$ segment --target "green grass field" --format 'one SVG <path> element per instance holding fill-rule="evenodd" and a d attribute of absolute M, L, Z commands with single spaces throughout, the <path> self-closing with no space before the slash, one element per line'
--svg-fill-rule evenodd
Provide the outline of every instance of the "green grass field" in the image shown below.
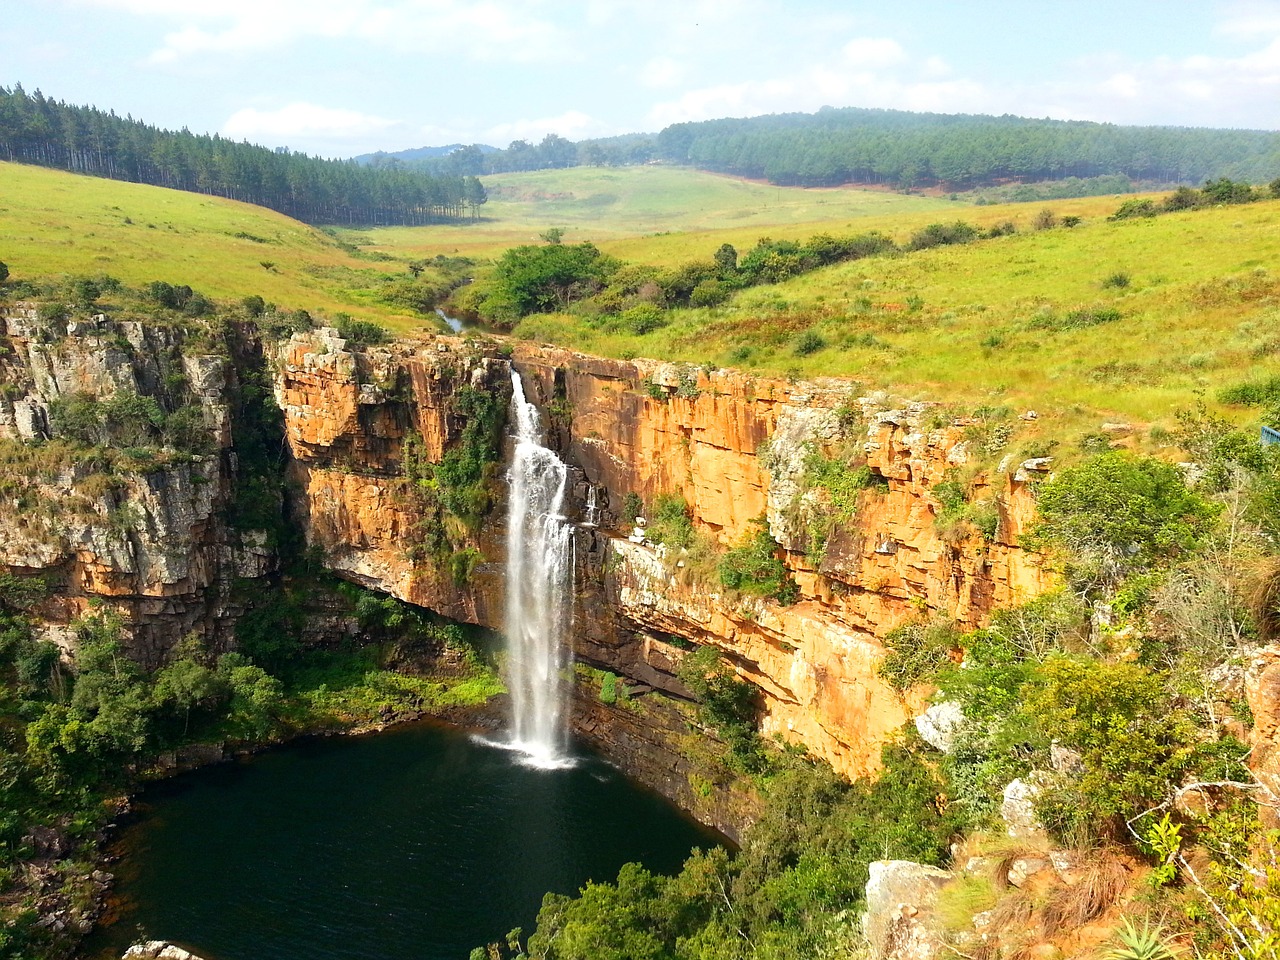
<path fill-rule="evenodd" d="M 213 197 L 79 175 L 30 166 L 0 162 L 0 260 L 8 264 L 13 279 L 106 273 L 134 286 L 158 280 L 187 285 L 214 298 L 240 298 L 254 293 L 283 306 L 321 312 L 347 311 L 403 330 L 422 326 L 425 320 L 374 302 L 365 291 L 372 278 L 385 272 L 404 273 L 403 263 L 372 263 L 353 256 L 323 232 L 264 208 Z"/>
<path fill-rule="evenodd" d="M 342 232 L 343 237 L 375 251 L 419 257 L 445 253 L 491 258 L 512 245 L 539 242 L 538 235 L 553 226 L 565 230 L 565 242 L 593 241 L 615 252 L 609 242 L 667 234 L 695 236 L 728 227 L 755 237 L 764 229 L 783 236 L 786 226 L 918 213 L 936 216 L 969 208 L 966 202 L 850 188 L 820 189 L 782 188 L 667 165 L 617 168 L 581 168 L 489 176 L 482 178 L 491 198 L 481 209 L 482 218 L 473 224 L 406 228 L 394 227 Z"/>
<path fill-rule="evenodd" d="M 615 356 L 652 356 L 804 377 L 839 374 L 910 397 L 952 400 L 966 407 L 1002 405 L 1019 412 L 1030 409 L 1083 431 L 1107 419 L 1170 423 L 1174 411 L 1227 384 L 1280 370 L 1280 201 L 1172 214 L 1149 220 L 1106 222 L 1115 201 L 1056 201 L 1052 209 L 1087 216 L 1077 228 L 1031 231 L 1030 218 L 1045 204 L 975 208 L 965 220 L 1012 219 L 1023 227 L 1017 235 L 830 267 L 779 285 L 750 288 L 721 308 L 675 311 L 670 325 L 644 336 L 606 333 L 569 316 L 536 316 L 523 321 L 518 335 Z M 1068 317 L 1073 311 L 1118 311 L 1118 318 L 1092 325 Z"/>

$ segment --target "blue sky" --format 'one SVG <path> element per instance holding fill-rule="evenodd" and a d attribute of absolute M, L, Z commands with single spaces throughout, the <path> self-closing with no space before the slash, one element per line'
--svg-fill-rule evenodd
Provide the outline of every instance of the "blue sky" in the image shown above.
<path fill-rule="evenodd" d="M 91 103 L 158 124 L 335 156 L 461 141 L 504 145 L 515 137 L 537 141 L 550 131 L 572 139 L 658 129 L 672 122 L 844 106 L 1045 116 L 1129 123 L 1280 129 L 1280 0 L 1071 0 L 934 0 L 477 0 L 5 0 L 0 16 L 0 86 L 17 82 L 68 102 Z"/>

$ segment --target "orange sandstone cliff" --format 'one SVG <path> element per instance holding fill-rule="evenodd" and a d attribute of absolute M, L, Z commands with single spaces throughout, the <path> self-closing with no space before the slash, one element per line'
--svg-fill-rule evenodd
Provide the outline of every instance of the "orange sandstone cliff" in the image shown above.
<path fill-rule="evenodd" d="M 403 446 L 412 434 L 435 459 L 459 436 L 463 423 L 449 413 L 448 395 L 462 383 L 507 392 L 512 365 L 543 412 L 552 443 L 572 469 L 573 520 L 578 521 L 574 642 L 578 657 L 640 683 L 680 694 L 674 675 L 681 639 L 719 647 L 735 669 L 762 691 L 764 732 L 803 743 L 847 775 L 872 770 L 884 740 L 922 706 L 899 697 L 876 673 L 884 634 L 906 620 L 936 613 L 979 626 L 994 608 L 1027 600 L 1049 584 L 1038 558 L 1015 545 L 1034 508 L 1024 471 L 1013 467 L 973 482 L 991 493 L 1000 518 L 993 538 L 940 536 L 932 488 L 970 459 L 963 424 L 931 423 L 928 404 L 893 405 L 887 397 L 859 397 L 842 381 L 792 382 L 648 361 L 615 361 L 521 343 L 512 347 L 445 337 L 354 351 L 331 330 L 296 336 L 280 350 L 276 386 L 300 497 L 297 510 L 309 543 L 322 551 L 327 565 L 354 580 L 456 618 L 502 628 L 502 509 L 498 509 L 474 541 L 483 558 L 465 584 L 413 557 L 414 511 L 403 480 Z M 794 605 L 731 595 L 710 578 L 690 579 L 679 560 L 631 533 L 633 518 L 619 515 L 629 492 L 650 501 L 661 492 L 683 495 L 698 529 L 724 546 L 735 544 L 763 517 L 800 589 Z M 820 491 L 805 488 L 805 461 L 814 451 L 861 455 L 882 489 L 863 498 L 855 517 L 834 527 L 819 556 L 801 520 L 823 513 Z"/>

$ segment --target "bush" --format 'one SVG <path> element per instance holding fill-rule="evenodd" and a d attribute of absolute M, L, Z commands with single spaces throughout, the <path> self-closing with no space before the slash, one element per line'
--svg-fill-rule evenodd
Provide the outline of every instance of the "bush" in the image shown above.
<path fill-rule="evenodd" d="M 378 324 L 368 321 L 356 320 L 344 314 L 339 314 L 334 320 L 334 326 L 342 338 L 358 345 L 378 345 L 387 342 L 389 338 L 388 332 Z"/>
<path fill-rule="evenodd" d="M 728 300 L 730 292 L 720 280 L 710 278 L 701 281 L 690 293 L 689 302 L 692 307 L 712 307 L 720 305 Z"/>
<path fill-rule="evenodd" d="M 65 303 L 59 302 L 41 301 L 37 307 L 37 318 L 41 321 L 47 323 L 59 323 L 67 320 L 70 314 L 69 308 Z"/>
<path fill-rule="evenodd" d="M 1116 452 L 1096 454 L 1077 466 L 1068 467 L 1041 487 L 1039 497 L 1040 518 L 1027 543 L 1055 547 L 1066 553 L 1068 575 L 1078 586 L 1089 587 L 1118 583 L 1133 570 L 1167 565 L 1195 548 L 1207 531 L 1219 508 L 1189 489 L 1176 467 L 1163 461 Z"/>
<path fill-rule="evenodd" d="M 971 242 L 979 237 L 980 231 L 974 226 L 960 220 L 952 224 L 931 224 L 912 235 L 906 249 L 914 251 L 945 245 L 963 244 Z"/>
<path fill-rule="evenodd" d="M 666 312 L 656 305 L 649 303 L 641 303 L 624 311 L 618 316 L 617 324 L 634 335 L 645 335 L 664 326 L 670 321 Z"/>
<path fill-rule="evenodd" d="M 951 620 L 939 619 L 917 621 L 901 625 L 888 633 L 883 640 L 887 652 L 877 669 L 877 674 L 897 690 L 904 691 L 917 684 L 935 679 L 951 661 L 952 653 L 960 648 L 960 634 Z"/>
<path fill-rule="evenodd" d="M 2 261 L 0 261 L 0 285 L 7 281 L 10 275 L 10 271 L 8 265 Z"/>
<path fill-rule="evenodd" d="M 1033 221 L 1034 229 L 1041 231 L 1054 228 L 1058 224 L 1058 220 L 1057 216 L 1052 209 L 1044 208 L 1037 213 Z"/>
<path fill-rule="evenodd" d="M 633 525 L 636 518 L 645 516 L 645 508 L 643 500 L 636 492 L 632 491 L 627 493 L 622 502 L 620 519 L 628 526 Z"/>
<path fill-rule="evenodd" d="M 104 419 L 104 412 L 96 397 L 89 393 L 77 392 L 53 398 L 49 407 L 50 427 L 54 436 L 76 441 L 85 444 L 94 444 L 99 442 Z"/>
<path fill-rule="evenodd" d="M 1046 660 L 1025 687 L 1022 720 L 1039 733 L 1042 742 L 1056 742 L 1080 754 L 1084 772 L 1058 777 L 1052 787 L 1041 791 L 1036 808 L 1046 827 L 1058 837 L 1120 835 L 1125 817 L 1166 797 L 1177 782 L 1187 760 L 1184 744 L 1191 738 L 1184 715 L 1174 711 L 1158 678 L 1139 665 L 1053 656 Z"/>
<path fill-rule="evenodd" d="M 671 494 L 660 494 L 655 501 L 652 513 L 648 518 L 646 537 L 654 542 L 677 549 L 689 547 L 693 541 L 695 533 L 688 505 L 682 496 Z"/>
<path fill-rule="evenodd" d="M 718 564 L 719 580 L 725 588 L 757 596 L 769 597 L 786 606 L 799 600 L 798 588 L 785 566 L 776 556 L 777 545 L 770 535 L 767 524 L 762 518 L 753 522 L 758 526 L 756 534 L 748 534 L 741 545 L 726 552 Z"/>
<path fill-rule="evenodd" d="M 1132 199 L 1124 201 L 1114 214 L 1107 219 L 1114 221 L 1118 221 L 1130 219 L 1150 218 L 1156 216 L 1158 211 L 1155 203 L 1149 199 Z"/>
<path fill-rule="evenodd" d="M 807 330 L 797 336 L 793 344 L 793 352 L 798 356 L 807 356 L 822 350 L 827 346 L 827 342 L 817 331 Z"/>

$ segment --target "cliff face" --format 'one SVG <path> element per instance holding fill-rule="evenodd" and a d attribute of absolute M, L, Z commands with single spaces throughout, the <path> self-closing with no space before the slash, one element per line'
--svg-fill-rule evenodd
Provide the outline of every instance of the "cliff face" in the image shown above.
<path fill-rule="evenodd" d="M 1048 585 L 1037 559 L 1014 545 L 1034 507 L 1022 475 L 973 478 L 972 487 L 990 492 L 1001 518 L 989 543 L 974 534 L 949 543 L 936 530 L 934 487 L 969 458 L 965 425 L 944 422 L 927 429 L 928 406 L 892 410 L 884 398 L 857 397 L 844 382 L 792 383 L 641 361 L 613 361 L 520 344 L 510 359 L 548 423 L 553 442 L 573 470 L 573 519 L 599 521 L 579 528 L 575 645 L 580 658 L 677 695 L 683 691 L 673 675 L 681 653 L 673 638 L 714 645 L 763 693 L 764 731 L 802 742 L 841 771 L 855 775 L 874 768 L 880 744 L 920 706 L 903 700 L 875 675 L 883 634 L 905 621 L 934 611 L 975 627 L 996 607 L 1025 601 Z M 501 513 L 485 526 L 475 543 L 484 558 L 465 585 L 410 557 L 416 520 L 406 494 L 400 448 L 412 432 L 436 459 L 461 430 L 448 413 L 450 391 L 464 382 L 501 390 L 507 362 L 492 346 L 445 338 L 355 353 L 323 332 L 294 339 L 283 351 L 277 388 L 302 497 L 300 510 L 309 542 L 323 550 L 328 565 L 361 582 L 454 617 L 501 628 Z M 650 502 L 660 493 L 682 494 L 700 531 L 726 548 L 749 533 L 754 519 L 764 517 L 801 592 L 793 606 L 731 595 L 712 580 L 687 581 L 678 559 L 634 537 L 621 505 L 631 492 Z M 822 492 L 806 486 L 806 459 L 836 449 L 861 455 L 878 482 L 847 521 L 833 525 L 822 552 L 810 547 L 812 517 L 824 512 Z"/>
<path fill-rule="evenodd" d="M 48 638 L 69 646 L 65 626 L 96 600 L 119 612 L 129 624 L 134 656 L 153 667 L 172 644 L 188 633 L 203 634 L 214 647 L 226 647 L 237 610 L 231 585 L 270 573 L 275 559 L 262 531 L 233 531 L 224 518 L 236 475 L 232 451 L 229 401 L 236 377 L 229 358 L 190 347 L 183 329 L 100 317 L 76 323 L 40 321 L 34 306 L 21 304 L 0 313 L 0 383 L 0 442 L 5 441 L 4 497 L 0 501 L 0 564 L 12 574 L 43 577 L 53 597 L 41 608 Z M 51 422 L 58 414 L 100 426 L 102 405 L 118 398 L 180 396 L 206 440 L 201 453 L 173 453 L 106 443 L 88 457 L 56 441 L 32 445 L 12 441 L 47 441 L 54 433 Z"/>

